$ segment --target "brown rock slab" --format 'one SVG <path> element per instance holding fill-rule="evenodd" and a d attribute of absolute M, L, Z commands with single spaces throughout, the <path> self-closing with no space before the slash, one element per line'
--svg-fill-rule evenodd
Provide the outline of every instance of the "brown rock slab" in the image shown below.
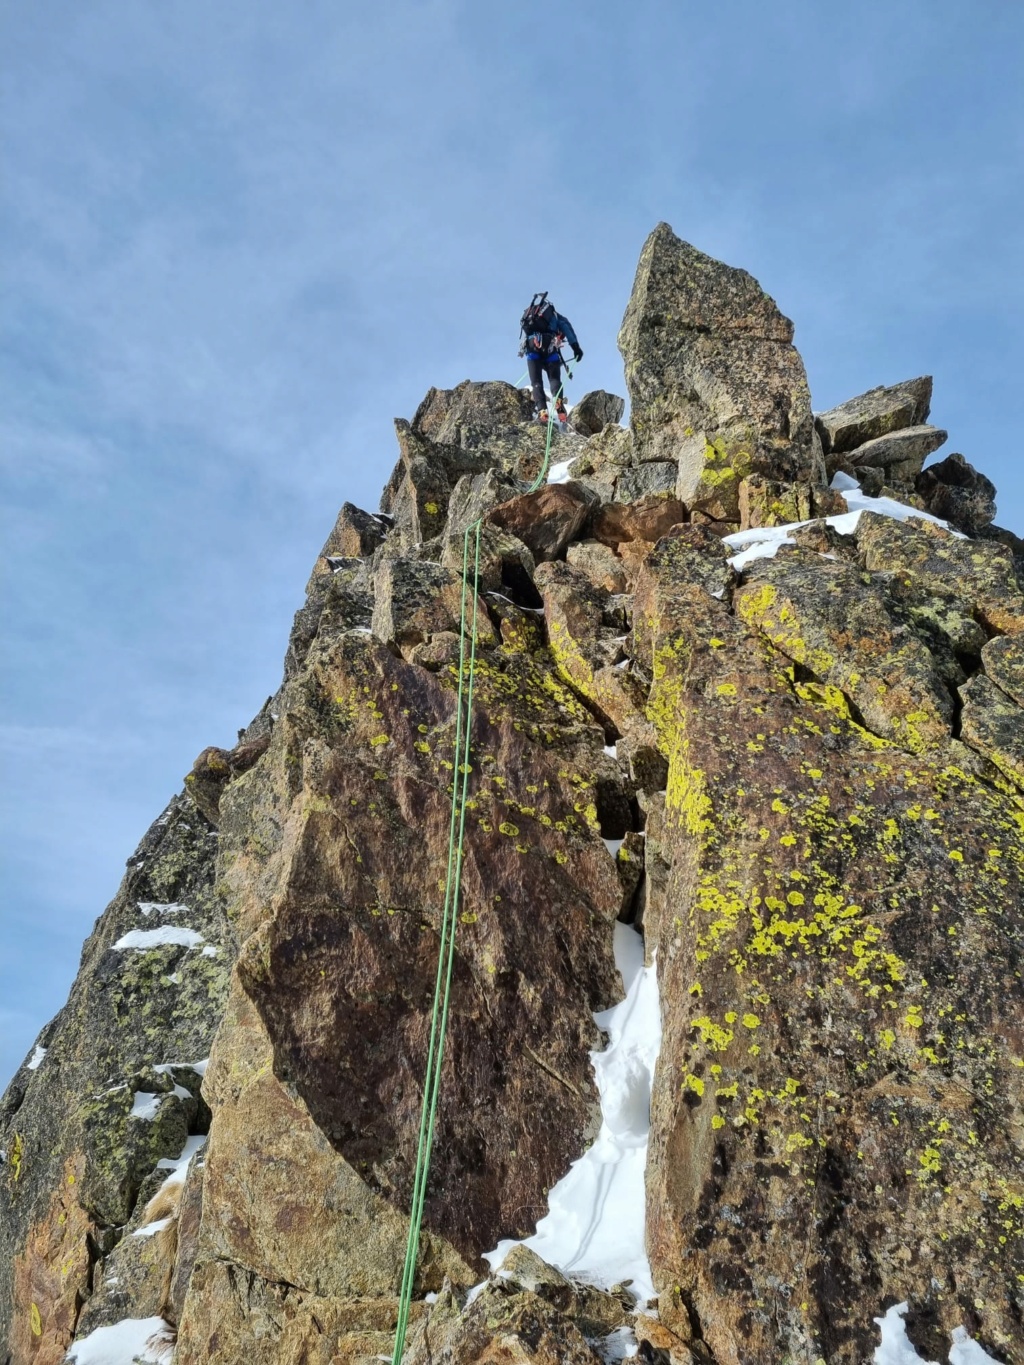
<path fill-rule="evenodd" d="M 695 585 L 713 598 L 724 599 L 736 578 L 727 561 L 726 549 L 720 538 L 706 526 L 692 525 L 679 528 L 677 533 L 659 541 L 641 565 L 636 580 L 634 608 L 634 640 L 636 655 L 647 667 L 651 667 L 654 635 L 673 630 L 672 617 L 677 609 L 688 610 L 688 595 L 679 591 L 686 585 Z"/>
<path fill-rule="evenodd" d="M 326 562 L 332 558 L 365 558 L 371 556 L 386 538 L 389 529 L 388 524 L 382 517 L 368 513 L 346 501 L 342 506 L 335 525 L 319 557 L 314 573 L 330 572 L 330 565 Z"/>
<path fill-rule="evenodd" d="M 595 539 L 614 549 L 624 542 L 638 540 L 654 543 L 669 532 L 672 527 L 686 521 L 686 508 L 676 497 L 653 494 L 630 503 L 614 502 L 606 503 L 594 515 L 591 529 Z"/>
<path fill-rule="evenodd" d="M 500 505 L 487 513 L 487 522 L 509 531 L 527 545 L 538 563 L 558 559 L 564 554 L 570 542 L 580 534 L 590 511 L 588 501 L 570 485 L 546 485 Z"/>
<path fill-rule="evenodd" d="M 264 753 L 269 743 L 269 733 L 251 741 L 241 743 L 231 750 L 225 750 L 216 746 L 209 746 L 200 753 L 185 780 L 185 789 L 198 808 L 215 827 L 218 823 L 220 798 L 227 783 L 250 769 Z"/>
<path fill-rule="evenodd" d="M 912 756 L 865 733 L 834 688 L 792 675 L 785 656 L 760 647 L 723 605 L 685 583 L 664 632 L 652 623 L 655 680 L 649 708 L 671 766 L 663 820 L 648 808 L 647 866 L 668 865 L 666 891 L 647 898 L 643 920 L 648 951 L 657 948 L 664 1034 L 652 1101 L 647 1236 L 662 1325 L 688 1340 L 694 1323 L 715 1361 L 827 1360 L 836 1365 L 861 1365 L 878 1343 L 867 1304 L 909 1300 L 932 1316 L 944 1339 L 962 1322 L 991 1353 L 1013 1359 L 1023 1343 L 1014 1305 L 1024 1251 L 1000 1242 L 998 1202 L 980 1193 L 1020 1179 L 1013 1133 L 1022 1099 L 1017 931 L 1006 913 L 1024 891 L 1024 845 L 1013 799 L 965 772 L 953 749 Z"/>
<path fill-rule="evenodd" d="M 903 428 L 923 424 L 929 415 L 932 390 L 931 376 L 923 376 L 891 386 L 879 386 L 814 417 L 826 454 L 838 454 L 852 451 L 872 440 Z"/>

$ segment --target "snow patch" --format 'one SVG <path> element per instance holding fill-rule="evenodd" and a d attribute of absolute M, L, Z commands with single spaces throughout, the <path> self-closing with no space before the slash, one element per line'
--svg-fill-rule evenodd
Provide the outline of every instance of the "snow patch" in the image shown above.
<path fill-rule="evenodd" d="M 150 1121 L 156 1118 L 160 1104 L 171 1094 L 184 1099 L 192 1099 L 190 1092 L 176 1084 L 171 1092 L 135 1092 L 133 1108 L 130 1113 L 129 1117 Z"/>
<path fill-rule="evenodd" d="M 36 1045 L 32 1056 L 26 1065 L 28 1070 L 33 1071 L 37 1070 L 46 1056 L 47 1048 Z"/>
<path fill-rule="evenodd" d="M 160 911 L 164 915 L 175 915 L 181 913 L 186 913 L 190 911 L 190 907 L 180 903 L 140 902 L 138 908 L 142 914 L 148 916 Z"/>
<path fill-rule="evenodd" d="M 142 1238 L 148 1238 L 154 1235 L 169 1225 L 173 1221 L 170 1215 L 143 1226 L 131 1233 L 131 1237 Z"/>
<path fill-rule="evenodd" d="M 958 538 L 965 538 L 941 519 L 929 513 L 886 497 L 871 497 L 861 492 L 855 479 L 838 471 L 829 486 L 843 493 L 850 511 L 845 513 L 825 518 L 825 523 L 843 535 L 854 535 L 862 511 L 872 511 L 899 521 L 917 518 L 929 521 L 949 531 Z M 758 558 L 773 558 L 781 545 L 794 543 L 791 532 L 810 523 L 803 521 L 780 526 L 752 528 L 723 537 L 723 543 L 737 551 L 727 562 L 738 572 Z"/>
<path fill-rule="evenodd" d="M 606 1365 L 613 1365 L 622 1360 L 635 1358 L 638 1353 L 638 1343 L 632 1328 L 623 1326 L 614 1330 L 604 1338 L 592 1343 Z"/>
<path fill-rule="evenodd" d="M 661 1015 L 655 962 L 645 969 L 643 940 L 631 926 L 614 925 L 614 956 L 627 994 L 620 1004 L 594 1015 L 595 1023 L 610 1036 L 605 1051 L 590 1053 L 601 1101 L 602 1127 L 594 1143 L 549 1192 L 549 1213 L 538 1223 L 536 1233 L 522 1242 L 564 1274 L 606 1289 L 626 1280 L 641 1304 L 655 1296 L 645 1246 L 645 1171 L 650 1122 L 651 1084 L 661 1042 Z M 516 1242 L 509 1238 L 484 1255 L 495 1273 Z"/>
<path fill-rule="evenodd" d="M 124 935 L 112 945 L 113 951 L 145 950 L 166 944 L 184 946 L 189 948 L 196 947 L 205 942 L 204 936 L 197 931 L 183 927 L 168 925 L 163 925 L 158 928 L 150 930 L 133 930 Z"/>
<path fill-rule="evenodd" d="M 126 1319 L 113 1325 L 97 1328 L 86 1337 L 72 1345 L 65 1357 L 65 1362 L 73 1362 L 77 1365 L 136 1365 L 168 1365 L 173 1356 L 174 1332 L 162 1317 L 151 1317 L 144 1319 Z"/>
<path fill-rule="evenodd" d="M 163 1189 L 173 1185 L 184 1182 L 189 1164 L 193 1156 L 202 1149 L 206 1141 L 206 1135 L 195 1135 L 188 1138 L 178 1158 L 163 1158 L 158 1161 L 156 1169 L 170 1172 L 160 1188 Z"/>
<path fill-rule="evenodd" d="M 550 466 L 547 483 L 551 484 L 560 484 L 569 482 L 569 469 L 575 457 L 554 463 Z"/>
<path fill-rule="evenodd" d="M 613 758 L 617 758 L 617 744 L 612 745 L 606 745 L 603 749 L 604 754 Z"/>
<path fill-rule="evenodd" d="M 880 1330 L 881 1342 L 875 1349 L 873 1356 L 874 1365 L 938 1365 L 938 1362 L 925 1362 L 909 1339 L 903 1319 L 908 1310 L 908 1303 L 904 1302 L 890 1307 L 883 1317 L 873 1319 Z M 953 1330 L 951 1348 L 948 1355 L 949 1365 L 997 1365 L 994 1359 L 960 1326 Z"/>
<path fill-rule="evenodd" d="M 209 1058 L 205 1058 L 195 1062 L 165 1063 L 156 1065 L 152 1069 L 159 1074 L 171 1074 L 175 1069 L 182 1070 L 190 1070 L 202 1077 L 206 1072 L 209 1062 Z"/>

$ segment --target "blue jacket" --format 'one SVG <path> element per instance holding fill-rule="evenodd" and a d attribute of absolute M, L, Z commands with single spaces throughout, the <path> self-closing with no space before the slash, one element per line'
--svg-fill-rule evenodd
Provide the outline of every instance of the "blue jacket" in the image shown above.
<path fill-rule="evenodd" d="M 562 315 L 556 313 L 552 325 L 552 331 L 544 333 L 544 349 L 540 351 L 532 348 L 527 344 L 525 355 L 531 359 L 545 359 L 555 351 L 554 339 L 556 334 L 561 333 L 576 352 L 579 348 L 577 338 L 570 322 Z"/>

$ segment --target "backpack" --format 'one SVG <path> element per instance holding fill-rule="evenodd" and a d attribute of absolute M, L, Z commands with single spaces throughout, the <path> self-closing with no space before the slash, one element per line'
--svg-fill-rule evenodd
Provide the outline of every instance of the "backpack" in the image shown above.
<path fill-rule="evenodd" d="M 522 315 L 521 324 L 522 332 L 530 349 L 546 350 L 546 341 L 555 334 L 555 323 L 558 316 L 553 304 L 547 301 L 547 292 L 535 295 Z M 531 345 L 535 337 L 540 339 L 539 343 Z"/>

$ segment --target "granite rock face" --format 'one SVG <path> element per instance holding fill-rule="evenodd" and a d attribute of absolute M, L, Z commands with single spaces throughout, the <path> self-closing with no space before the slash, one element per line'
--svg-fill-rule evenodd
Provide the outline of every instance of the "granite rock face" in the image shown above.
<path fill-rule="evenodd" d="M 871 441 L 901 429 L 922 425 L 929 415 L 932 392 L 931 376 L 923 376 L 888 387 L 880 386 L 847 401 L 835 408 L 817 415 L 815 421 L 825 454 L 839 454 L 852 451 Z"/>
<path fill-rule="evenodd" d="M 747 272 L 723 265 L 679 239 L 665 223 L 659 225 L 645 243 L 619 337 L 630 395 L 634 444 L 645 460 L 674 461 L 678 468 L 677 493 L 683 502 L 726 522 L 737 520 L 739 480 L 752 472 L 789 482 L 823 482 L 824 471 L 810 408 L 810 396 L 802 360 L 793 345 L 793 325 Z"/>
<path fill-rule="evenodd" d="M 573 479 L 530 491 L 545 452 L 526 394 L 499 382 L 430 391 L 411 422 L 396 423 L 400 456 L 376 517 L 346 505 L 315 566 L 287 644 L 283 682 L 232 750 L 210 746 L 144 841 L 88 944 L 68 1005 L 46 1030 L 0 1104 L 0 1318 L 10 1365 L 58 1365 L 72 1340 L 124 1318 L 161 1317 L 179 1365 L 363 1365 L 391 1355 L 405 1251 L 449 842 L 462 617 L 478 621 L 463 885 L 438 1121 L 407 1343 L 406 1365 L 597 1364 L 636 1337 L 642 1359 L 669 1365 L 864 1365 L 878 1341 L 872 1319 L 906 1299 L 908 1332 L 925 1360 L 946 1360 L 951 1331 L 964 1326 L 996 1360 L 1024 1356 L 1024 749 L 1024 595 L 1013 540 L 864 512 L 851 529 L 841 493 L 825 486 L 820 452 L 908 499 L 906 440 L 927 418 L 930 379 L 871 392 L 812 423 L 803 370 L 788 322 L 749 276 L 704 257 L 661 225 L 647 242 L 621 336 L 634 415 L 628 433 L 597 394 L 590 429 L 555 436 Z M 520 1246 L 488 1277 L 481 1253 L 536 1229 L 552 1188 L 597 1134 L 600 1113 L 589 1053 L 603 1046 L 593 1015 L 621 997 L 612 948 L 615 921 L 634 924 L 658 970 L 663 1038 L 650 1104 L 645 1236 L 658 1305 L 636 1305 L 626 1284 L 587 1285 Z M 801 521 L 773 556 L 739 561 L 724 532 Z M 983 478 L 949 458 L 933 485 L 984 499 Z M 858 451 L 904 442 L 899 461 L 859 466 Z M 481 519 L 480 559 L 463 562 L 464 533 Z"/>

